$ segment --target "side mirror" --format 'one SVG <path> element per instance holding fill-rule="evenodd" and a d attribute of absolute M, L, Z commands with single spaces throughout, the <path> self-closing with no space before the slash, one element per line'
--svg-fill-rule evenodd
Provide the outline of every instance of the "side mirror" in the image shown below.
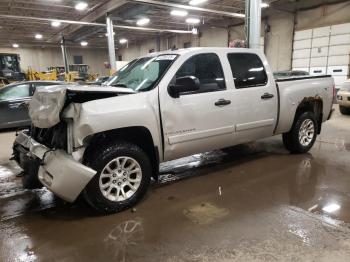
<path fill-rule="evenodd" d="M 170 96 L 174 98 L 178 98 L 180 93 L 196 91 L 199 90 L 200 86 L 200 84 L 199 79 L 193 76 L 186 76 L 182 77 L 176 78 L 175 84 L 172 84 L 168 86 L 168 92 Z"/>

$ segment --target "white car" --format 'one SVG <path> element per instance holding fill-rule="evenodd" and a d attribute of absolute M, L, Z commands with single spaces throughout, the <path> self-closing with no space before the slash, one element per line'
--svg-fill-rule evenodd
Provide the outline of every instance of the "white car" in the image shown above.
<path fill-rule="evenodd" d="M 110 87 L 99 87 L 69 86 L 41 89 L 36 92 L 30 104 L 30 114 L 33 126 L 30 130 L 18 134 L 14 146 L 14 157 L 24 169 L 27 177 L 38 177 L 41 183 L 58 196 L 72 203 L 81 193 L 91 206 L 100 212 L 108 213 L 117 212 L 135 205 L 145 194 L 152 178 L 157 179 L 159 163 L 206 151 L 223 148 L 283 133 L 283 141 L 287 149 L 293 153 L 305 153 L 311 148 L 321 130 L 321 124 L 331 116 L 334 87 L 333 77 L 325 76 L 275 79 L 263 53 L 258 50 L 227 48 L 191 48 L 187 49 L 156 53 L 134 60 L 120 70 Z"/>
<path fill-rule="evenodd" d="M 339 105 L 340 112 L 343 114 L 349 115 L 350 113 L 350 79 L 346 81 L 345 81 L 340 89 L 337 94 L 337 102 Z"/>

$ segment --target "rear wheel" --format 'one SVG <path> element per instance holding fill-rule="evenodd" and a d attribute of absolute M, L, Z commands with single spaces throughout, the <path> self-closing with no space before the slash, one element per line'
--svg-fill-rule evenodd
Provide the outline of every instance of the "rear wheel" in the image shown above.
<path fill-rule="evenodd" d="M 350 114 L 350 108 L 349 108 L 342 106 L 339 105 L 339 109 L 341 113 L 346 115 Z"/>
<path fill-rule="evenodd" d="M 317 122 L 312 112 L 305 112 L 300 114 L 294 123 L 291 130 L 287 133 L 283 133 L 283 142 L 287 150 L 288 150 L 292 153 L 305 153 L 309 151 L 313 145 L 316 139 L 318 127 L 317 129 Z"/>
<path fill-rule="evenodd" d="M 87 202 L 96 210 L 101 213 L 112 213 L 121 211 L 131 207 L 141 200 L 146 193 L 150 182 L 152 170 L 150 160 L 143 150 L 136 145 L 125 142 L 120 142 L 108 146 L 100 152 L 94 155 L 93 159 L 90 159 L 88 165 L 97 171 L 97 173 L 84 190 L 83 195 Z"/>

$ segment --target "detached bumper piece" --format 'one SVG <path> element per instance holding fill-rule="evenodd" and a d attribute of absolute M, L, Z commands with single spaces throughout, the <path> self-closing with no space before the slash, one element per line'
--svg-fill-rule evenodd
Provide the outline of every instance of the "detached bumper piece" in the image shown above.
<path fill-rule="evenodd" d="M 73 159 L 71 155 L 67 154 L 64 150 L 52 150 L 34 140 L 23 132 L 18 134 L 16 139 L 14 148 L 18 147 L 18 145 L 27 150 L 26 157 L 31 159 L 33 162 L 39 161 L 38 177 L 41 183 L 48 188 L 48 189 L 61 198 L 69 202 L 73 202 L 78 197 L 81 192 L 96 173 L 96 171 L 88 167 Z M 22 154 L 25 152 L 15 152 L 15 154 Z M 15 157 L 20 161 L 21 157 Z M 24 163 L 18 163 L 22 166 Z"/>

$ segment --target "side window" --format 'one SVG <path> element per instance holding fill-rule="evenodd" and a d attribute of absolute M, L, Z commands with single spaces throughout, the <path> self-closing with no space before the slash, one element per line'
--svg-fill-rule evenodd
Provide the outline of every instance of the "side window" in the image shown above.
<path fill-rule="evenodd" d="M 200 85 L 200 90 L 194 93 L 199 93 L 216 91 L 226 89 L 225 85 L 224 76 L 220 60 L 216 54 L 212 53 L 207 53 L 205 54 L 199 54 L 192 57 L 187 60 L 179 69 L 176 74 L 176 78 L 180 77 L 189 76 L 193 76 L 199 79 Z"/>
<path fill-rule="evenodd" d="M 29 85 L 27 84 L 22 84 L 15 86 L 11 86 L 0 90 L 0 101 L 5 100 L 20 98 L 28 97 L 29 95 Z"/>
<path fill-rule="evenodd" d="M 263 64 L 260 58 L 256 54 L 244 53 L 231 53 L 227 55 L 231 68 L 236 88 L 247 88 L 259 86 L 263 86 L 267 84 L 267 75 Z"/>

